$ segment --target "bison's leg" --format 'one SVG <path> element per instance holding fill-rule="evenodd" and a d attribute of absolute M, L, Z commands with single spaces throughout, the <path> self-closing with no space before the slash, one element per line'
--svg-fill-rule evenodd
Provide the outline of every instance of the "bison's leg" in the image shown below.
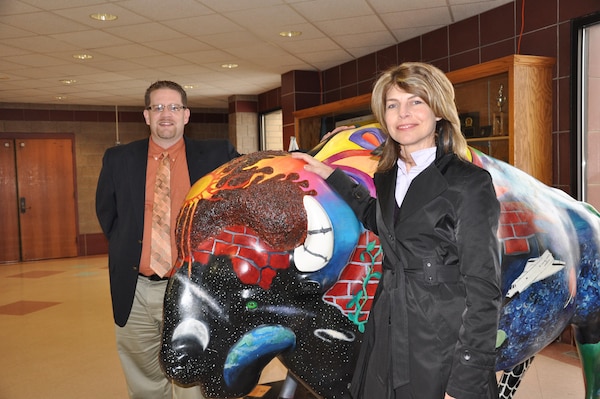
<path fill-rule="evenodd" d="M 499 399 L 512 399 L 526 371 L 532 362 L 534 358 L 533 356 L 528 359 L 514 367 L 512 370 L 503 372 L 499 384 Z"/>
<path fill-rule="evenodd" d="M 593 335 L 594 340 L 597 338 L 598 328 L 589 329 L 591 327 L 575 327 L 575 339 L 579 356 L 582 366 L 585 382 L 585 399 L 600 399 L 600 341 L 593 343 L 592 337 Z"/>
<path fill-rule="evenodd" d="M 294 399 L 294 397 L 296 390 L 297 386 L 297 382 L 293 377 L 292 375 L 288 373 L 285 380 L 281 390 L 279 394 L 278 399 Z"/>

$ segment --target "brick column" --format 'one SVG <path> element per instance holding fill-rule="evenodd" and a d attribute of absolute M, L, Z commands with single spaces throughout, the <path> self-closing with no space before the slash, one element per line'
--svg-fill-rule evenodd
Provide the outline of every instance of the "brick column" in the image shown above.
<path fill-rule="evenodd" d="M 318 105 L 321 105 L 321 90 L 320 73 L 316 71 L 303 71 L 293 70 L 282 75 L 281 98 L 281 102 L 283 118 L 283 149 L 289 148 L 290 137 L 295 135 L 293 111 L 303 109 Z"/>

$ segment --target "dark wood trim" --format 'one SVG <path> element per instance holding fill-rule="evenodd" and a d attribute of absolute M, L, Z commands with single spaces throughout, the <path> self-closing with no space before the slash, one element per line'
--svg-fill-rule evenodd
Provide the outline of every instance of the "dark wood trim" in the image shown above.
<path fill-rule="evenodd" d="M 80 234 L 78 237 L 78 256 L 102 255 L 108 253 L 108 242 L 106 238 L 103 233 L 92 233 L 90 234 Z"/>

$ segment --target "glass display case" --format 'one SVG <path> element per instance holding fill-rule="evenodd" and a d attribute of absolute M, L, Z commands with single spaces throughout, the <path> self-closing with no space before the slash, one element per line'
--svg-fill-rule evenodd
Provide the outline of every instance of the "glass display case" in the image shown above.
<path fill-rule="evenodd" d="M 508 86 L 508 73 L 499 74 L 455 85 L 456 102 L 461 124 L 461 129 L 470 146 L 499 159 L 509 162 L 509 134 L 508 130 L 509 124 L 508 118 L 506 90 Z"/>
<path fill-rule="evenodd" d="M 296 139 L 300 148 L 310 149 L 314 147 L 319 143 L 322 136 L 342 123 L 353 124 L 361 120 L 363 124 L 374 120 L 371 116 L 370 105 L 371 93 L 321 105 L 300 110 L 294 112 L 295 130 Z"/>
<path fill-rule="evenodd" d="M 487 154 L 510 163 L 548 185 L 552 185 L 552 73 L 555 60 L 550 57 L 519 55 L 512 55 L 447 73 L 448 78 L 452 81 L 455 87 L 456 101 L 463 133 L 467 139 L 469 145 Z"/>

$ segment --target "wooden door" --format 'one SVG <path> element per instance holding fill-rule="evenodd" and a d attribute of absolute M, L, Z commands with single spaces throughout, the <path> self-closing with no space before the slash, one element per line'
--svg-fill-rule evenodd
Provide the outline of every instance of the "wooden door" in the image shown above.
<path fill-rule="evenodd" d="M 20 246 L 20 260 L 25 261 L 41 259 L 48 259 L 77 256 L 77 217 L 75 187 L 75 174 L 73 158 L 73 141 L 69 138 L 14 138 L 14 161 L 16 176 L 16 208 L 10 205 L 16 212 L 18 220 L 18 232 L 16 236 Z M 0 230 L 1 237 L 11 237 L 9 241 L 14 241 L 14 228 L 7 229 L 3 226 Z"/>
<path fill-rule="evenodd" d="M 20 246 L 19 229 L 16 180 L 16 165 L 14 143 L 14 139 L 2 139 L 0 151 L 0 252 L 0 262 L 15 262 L 20 260 Z"/>

